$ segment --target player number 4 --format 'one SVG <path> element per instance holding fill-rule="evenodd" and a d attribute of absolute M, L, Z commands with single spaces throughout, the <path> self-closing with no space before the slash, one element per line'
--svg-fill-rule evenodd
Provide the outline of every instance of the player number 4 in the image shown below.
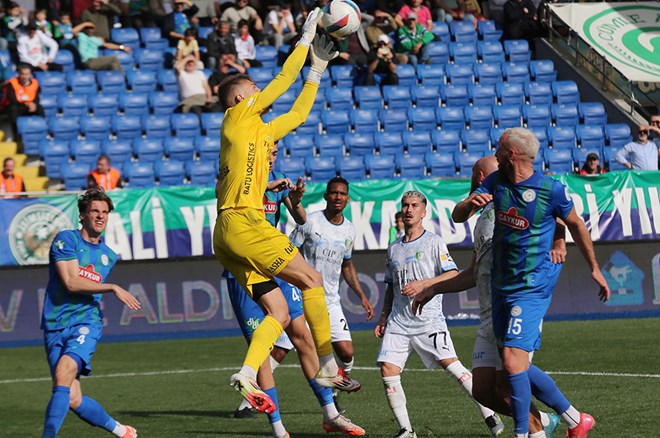
<path fill-rule="evenodd" d="M 509 321 L 508 333 L 516 335 L 520 334 L 522 330 L 522 325 L 521 327 L 522 319 L 520 318 L 511 318 Z"/>
<path fill-rule="evenodd" d="M 82 345 L 83 344 L 85 343 L 85 335 L 81 335 L 76 339 L 76 343 L 77 342 Z"/>

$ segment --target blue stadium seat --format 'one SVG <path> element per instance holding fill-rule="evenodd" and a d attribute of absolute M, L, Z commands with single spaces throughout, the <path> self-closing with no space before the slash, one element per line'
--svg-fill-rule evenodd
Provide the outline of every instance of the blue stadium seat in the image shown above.
<path fill-rule="evenodd" d="M 365 179 L 366 170 L 363 156 L 352 156 L 348 157 L 343 157 L 336 161 L 337 170 L 339 171 L 339 175 L 351 182 L 356 181 L 361 181 Z"/>
<path fill-rule="evenodd" d="M 573 149 L 576 145 L 576 136 L 574 127 L 564 126 L 549 126 L 547 129 L 548 134 L 548 138 L 550 146 L 554 149 Z"/>
<path fill-rule="evenodd" d="M 607 124 L 604 128 L 606 143 L 608 146 L 621 147 L 628 143 L 632 141 L 632 136 L 630 127 L 626 124 Z"/>
<path fill-rule="evenodd" d="M 65 189 L 72 191 L 82 190 L 87 188 L 87 176 L 90 170 L 89 164 L 69 163 L 63 163 L 60 169 L 62 179 L 64 180 Z"/>
<path fill-rule="evenodd" d="M 396 72 L 399 78 L 399 85 L 404 86 L 409 86 L 416 85 L 417 83 L 416 71 L 414 66 L 410 64 L 401 64 L 397 65 Z"/>
<path fill-rule="evenodd" d="M 178 94 L 179 88 L 178 82 L 174 69 L 159 69 L 157 72 L 157 81 L 158 85 L 163 91 Z"/>
<path fill-rule="evenodd" d="M 549 105 L 523 105 L 523 120 L 527 127 L 545 127 L 551 125 L 551 111 Z"/>
<path fill-rule="evenodd" d="M 401 178 L 406 179 L 420 179 L 425 177 L 425 165 L 424 154 L 419 155 L 415 154 L 398 154 L 396 157 L 396 166 L 399 170 Z"/>
<path fill-rule="evenodd" d="M 402 133 L 403 143 L 406 149 L 407 154 L 414 155 L 422 155 L 432 150 L 432 144 L 430 131 L 426 130 L 417 130 L 413 131 L 406 131 Z"/>
<path fill-rule="evenodd" d="M 385 109 L 383 108 L 379 110 L 379 117 L 381 129 L 388 131 L 402 131 L 407 130 L 408 119 L 406 112 L 399 109 Z"/>
<path fill-rule="evenodd" d="M 436 111 L 437 118 L 438 122 L 442 128 L 442 130 L 462 130 L 465 126 L 465 115 L 462 106 L 447 106 L 445 107 L 438 107 Z"/>
<path fill-rule="evenodd" d="M 456 152 L 455 159 L 458 169 L 459 176 L 468 177 L 472 175 L 472 169 L 475 163 L 480 159 L 484 157 L 484 153 L 480 152 Z"/>
<path fill-rule="evenodd" d="M 456 173 L 456 168 L 453 154 L 447 153 L 430 152 L 425 155 L 425 162 L 428 174 L 428 176 L 435 177 L 453 177 Z"/>
<path fill-rule="evenodd" d="M 77 96 L 73 95 L 61 94 L 58 97 L 58 105 L 64 117 L 71 117 L 69 116 L 79 117 L 88 114 L 88 106 L 87 95 L 82 94 Z"/>
<path fill-rule="evenodd" d="M 545 149 L 539 148 L 539 150 L 534 158 L 533 165 L 535 170 L 542 173 L 545 172 L 545 168 L 544 157 Z"/>
<path fill-rule="evenodd" d="M 101 154 L 101 145 L 99 140 L 87 140 L 73 139 L 69 145 L 71 154 L 76 163 L 88 165 L 86 166 L 94 165 Z"/>
<path fill-rule="evenodd" d="M 133 93 L 124 93 L 119 95 L 119 107 L 125 115 L 136 116 L 142 117 L 149 113 L 149 95 L 146 93 L 131 92 Z"/>
<path fill-rule="evenodd" d="M 338 110 L 347 111 L 353 108 L 353 104 L 352 89 L 348 88 L 332 87 L 327 89 L 326 93 L 326 97 L 328 105 L 331 110 Z"/>
<path fill-rule="evenodd" d="M 284 173 L 292 179 L 296 179 L 299 177 L 305 177 L 306 173 L 306 166 L 305 161 L 298 158 L 286 157 L 279 158 L 276 162 L 276 167 L 279 171 Z"/>
<path fill-rule="evenodd" d="M 139 137 L 134 140 L 133 147 L 134 152 L 140 162 L 153 162 L 162 159 L 164 153 L 163 140 L 159 138 L 143 138 Z"/>
<path fill-rule="evenodd" d="M 201 186 L 205 187 L 214 186 L 216 182 L 216 174 L 214 162 L 199 160 L 201 161 L 188 161 L 186 164 L 186 174 L 190 181 L 190 184 L 194 186 Z"/>
<path fill-rule="evenodd" d="M 421 107 L 434 108 L 438 107 L 440 102 L 439 98 L 440 96 L 440 92 L 439 85 L 419 85 L 411 87 L 411 97 L 412 101 L 417 107 Z"/>
<path fill-rule="evenodd" d="M 522 126 L 522 118 L 521 107 L 517 105 L 500 105 L 494 107 L 493 110 L 495 122 L 498 127 L 503 127 L 507 128 L 518 127 Z"/>
<path fill-rule="evenodd" d="M 464 111 L 466 118 L 466 122 L 469 126 L 471 130 L 478 129 L 490 129 L 493 125 L 493 111 L 491 106 L 466 106 Z"/>
<path fill-rule="evenodd" d="M 447 64 L 445 69 L 447 76 L 448 82 L 452 84 L 469 84 L 473 83 L 473 72 L 471 63 L 464 64 Z"/>
<path fill-rule="evenodd" d="M 111 116 L 118 113 L 119 105 L 119 99 L 117 95 L 113 94 L 93 94 L 88 96 L 88 101 L 89 107 L 95 116 Z"/>
<path fill-rule="evenodd" d="M 132 188 L 151 188 L 155 186 L 155 181 L 154 183 L 155 176 L 153 162 L 141 162 L 134 162 L 128 163 L 124 171 L 128 184 Z"/>
<path fill-rule="evenodd" d="M 536 137 L 539 141 L 541 150 L 542 149 L 547 149 L 549 146 L 549 142 L 548 138 L 547 129 L 546 127 L 532 127 L 528 129 L 536 136 Z"/>
<path fill-rule="evenodd" d="M 132 70 L 127 72 L 126 77 L 128 85 L 132 92 L 136 92 L 147 93 L 156 90 L 157 81 L 156 72 L 154 71 L 150 71 Z"/>
<path fill-rule="evenodd" d="M 375 144 L 374 136 L 372 132 L 366 133 L 359 132 L 351 132 L 344 134 L 344 142 L 347 152 L 352 156 L 357 156 L 361 157 L 373 153 Z"/>
<path fill-rule="evenodd" d="M 489 63 L 493 62 L 498 63 L 504 62 L 505 58 L 503 48 L 501 44 L 498 40 L 486 40 L 482 41 L 477 41 L 477 53 L 479 58 L 485 63 Z"/>
<path fill-rule="evenodd" d="M 510 62 L 529 62 L 531 58 L 531 53 L 528 41 L 523 39 L 519 40 L 504 40 L 504 48 L 505 54 L 507 58 Z"/>
<path fill-rule="evenodd" d="M 464 106 L 469 104 L 469 97 L 466 84 L 445 84 L 440 86 L 440 93 L 442 104 L 448 106 L 464 107 Z"/>
<path fill-rule="evenodd" d="M 385 105 L 390 109 L 406 109 L 411 106 L 412 99 L 410 89 L 408 86 L 398 85 L 386 85 L 382 88 Z"/>
<path fill-rule="evenodd" d="M 600 125 L 578 125 L 576 128 L 576 138 L 581 148 L 594 149 L 599 149 L 603 147 L 605 142 L 603 127 Z"/>
<path fill-rule="evenodd" d="M 321 88 L 320 87 L 317 91 L 314 102 L 312 108 L 312 112 L 316 111 L 320 114 L 321 111 L 325 110 L 327 106 L 326 91 L 325 89 Z"/>
<path fill-rule="evenodd" d="M 295 130 L 296 134 L 315 134 L 319 132 L 321 124 L 321 110 L 316 111 L 312 110 L 303 124 L 301 125 Z"/>
<path fill-rule="evenodd" d="M 108 94 L 118 94 L 126 92 L 126 85 L 123 72 L 119 71 L 107 70 L 109 71 L 97 71 L 96 73 L 97 79 L 101 92 Z"/>
<path fill-rule="evenodd" d="M 286 145 L 286 149 L 290 157 L 298 159 L 308 157 L 306 156 L 314 155 L 314 135 L 294 135 L 296 136 L 288 135 L 285 141 Z"/>
<path fill-rule="evenodd" d="M 336 87 L 343 87 L 352 88 L 354 80 L 355 74 L 353 66 L 349 65 L 330 65 L 330 74 L 333 82 Z"/>
<path fill-rule="evenodd" d="M 110 116 L 94 116 L 85 116 L 80 118 L 80 131 L 86 140 L 103 140 L 108 138 L 110 133 Z"/>
<path fill-rule="evenodd" d="M 458 20 L 454 20 L 449 24 L 450 32 L 454 41 L 471 42 L 476 42 L 478 38 L 478 35 L 471 21 Z"/>
<path fill-rule="evenodd" d="M 579 115 L 578 108 L 577 104 L 553 104 L 551 107 L 551 114 L 553 122 L 558 126 L 576 126 L 579 122 Z"/>
<path fill-rule="evenodd" d="M 328 133 L 340 133 L 342 134 L 350 130 L 350 122 L 349 113 L 345 111 L 337 110 L 339 111 L 330 110 L 326 110 L 321 113 L 321 118 L 323 129 Z"/>
<path fill-rule="evenodd" d="M 578 104 L 578 111 L 580 120 L 582 124 L 589 125 L 597 125 L 604 126 L 607 122 L 607 115 L 604 107 L 601 102 L 583 102 Z"/>
<path fill-rule="evenodd" d="M 195 152 L 198 156 L 200 161 L 214 162 L 214 160 L 218 160 L 220 151 L 220 142 L 219 137 L 211 136 L 199 136 L 194 139 L 194 148 Z"/>
<path fill-rule="evenodd" d="M 432 64 L 445 64 L 449 62 L 449 52 L 447 44 L 443 42 L 434 42 L 429 43 L 429 54 Z"/>
<path fill-rule="evenodd" d="M 553 61 L 549 60 L 531 60 L 529 66 L 532 80 L 539 82 L 543 82 L 550 83 L 556 80 L 557 76 L 557 72 L 555 69 Z"/>
<path fill-rule="evenodd" d="M 449 42 L 449 53 L 450 57 L 455 64 L 471 64 L 477 62 L 477 52 L 476 47 L 474 42 L 463 40 L 459 40 L 462 42 Z"/>
<path fill-rule="evenodd" d="M 467 152 L 479 152 L 481 153 L 490 152 L 490 128 L 486 129 L 463 129 L 461 132 L 461 140 Z"/>
<path fill-rule="evenodd" d="M 111 28 L 111 40 L 118 44 L 122 44 L 128 47 L 133 51 L 140 50 L 140 36 L 137 30 L 133 28 L 127 27 L 123 27 L 119 28 Z"/>
<path fill-rule="evenodd" d="M 156 27 L 142 27 L 140 30 L 140 37 L 142 42 L 147 49 L 159 50 L 165 50 L 169 47 L 169 41 L 161 36 L 161 29 Z"/>
<path fill-rule="evenodd" d="M 57 100 L 58 100 L 56 95 L 46 95 L 42 94 L 38 97 L 40 97 L 40 105 L 43 107 L 45 116 L 48 117 L 57 115 L 58 111 L 58 105 Z"/>
<path fill-rule="evenodd" d="M 140 118 L 134 116 L 116 115 L 111 116 L 111 130 L 117 138 L 122 138 L 133 139 L 142 135 L 142 124 Z"/>
<path fill-rule="evenodd" d="M 194 140 L 190 138 L 167 137 L 164 141 L 164 150 L 166 155 L 172 160 L 178 160 L 183 162 L 193 159 L 194 151 Z"/>
<path fill-rule="evenodd" d="M 519 106 L 524 104 L 525 100 L 524 92 L 522 83 L 513 83 L 501 82 L 496 84 L 496 92 L 500 102 L 503 105 L 517 105 Z"/>
<path fill-rule="evenodd" d="M 142 120 L 146 137 L 150 139 L 162 139 L 171 136 L 171 123 L 169 118 L 165 116 L 153 114 L 146 114 L 142 116 Z"/>
<path fill-rule="evenodd" d="M 528 67 L 527 63 L 506 62 L 502 64 L 502 74 L 506 81 L 510 83 L 527 82 L 530 80 L 530 76 Z"/>
<path fill-rule="evenodd" d="M 528 82 L 524 84 L 524 88 L 525 94 L 531 105 L 551 105 L 553 100 L 552 91 L 549 83 L 539 82 Z"/>
<path fill-rule="evenodd" d="M 156 161 L 154 166 L 155 176 L 161 186 L 169 187 L 170 186 L 181 186 L 185 177 L 185 169 L 184 162 L 174 159 L 166 160 Z"/>
<path fill-rule="evenodd" d="M 548 170 L 556 174 L 569 173 L 573 173 L 574 169 L 573 157 L 571 149 L 558 149 L 554 148 L 544 150 L 544 154 L 546 165 Z"/>
<path fill-rule="evenodd" d="M 474 65 L 474 69 L 475 79 L 481 84 L 496 84 L 501 82 L 503 77 L 501 63 L 497 62 L 491 63 L 478 63 Z"/>
<path fill-rule="evenodd" d="M 442 41 L 446 42 L 450 42 L 451 35 L 447 23 L 440 21 L 433 22 L 432 33 Z"/>
<path fill-rule="evenodd" d="M 277 58 L 278 60 L 277 49 L 273 46 L 267 46 L 257 45 L 256 48 L 256 59 L 260 61 L 264 67 L 277 67 Z"/>
<path fill-rule="evenodd" d="M 133 53 L 124 52 L 124 51 L 107 50 L 102 54 L 105 56 L 114 56 L 117 58 L 125 72 L 132 70 L 134 66 L 134 57 Z"/>
<path fill-rule="evenodd" d="M 80 126 L 79 119 L 78 117 L 71 116 L 69 117 L 51 117 L 48 119 L 49 131 L 52 137 L 57 140 L 71 140 L 77 138 Z"/>
<path fill-rule="evenodd" d="M 164 67 L 165 52 L 159 50 L 149 49 L 141 49 L 135 53 L 135 57 L 139 70 L 145 71 L 146 70 L 156 71 Z"/>
<path fill-rule="evenodd" d="M 61 167 L 63 163 L 67 162 L 70 156 L 69 143 L 67 140 L 59 140 L 49 141 L 45 139 L 40 141 L 39 148 L 40 154 L 44 159 L 46 170 L 46 175 L 50 178 L 61 178 Z"/>
<path fill-rule="evenodd" d="M 15 76 L 16 72 L 16 67 L 12 61 L 10 51 L 5 49 L 0 49 L 0 81 L 3 82 L 8 80 Z"/>
<path fill-rule="evenodd" d="M 474 84 L 468 84 L 468 94 L 471 102 L 473 106 L 492 106 L 496 104 L 497 100 L 497 96 L 495 87 L 494 83 L 492 84 L 487 84 L 478 83 Z"/>
<path fill-rule="evenodd" d="M 24 146 L 24 152 L 29 155 L 39 155 L 39 145 L 40 141 L 46 139 L 49 129 L 46 121 L 43 117 L 37 116 L 21 116 L 17 118 L 17 130 L 22 142 Z"/>
<path fill-rule="evenodd" d="M 196 29 L 198 30 L 198 35 L 201 40 L 206 40 L 213 31 L 214 30 L 213 26 L 200 26 Z"/>
<path fill-rule="evenodd" d="M 481 39 L 487 41 L 487 40 L 498 41 L 501 39 L 503 32 L 502 30 L 497 28 L 497 23 L 493 20 L 480 20 L 477 24 L 477 29 L 478 33 L 481 37 Z"/>
<path fill-rule="evenodd" d="M 356 132 L 364 133 L 377 132 L 379 124 L 378 113 L 375 109 L 351 109 L 349 116 L 351 125 Z"/>
<path fill-rule="evenodd" d="M 195 137 L 201 135 L 200 124 L 198 116 L 192 113 L 183 113 L 175 114 L 177 113 L 170 115 L 170 120 L 174 136 L 181 137 Z"/>
<path fill-rule="evenodd" d="M 386 155 L 395 155 L 403 152 L 403 140 L 401 132 L 395 132 L 383 131 L 381 132 L 377 132 L 374 137 L 376 146 L 381 156 Z"/>
<path fill-rule="evenodd" d="M 574 81 L 570 80 L 564 80 L 562 81 L 556 81 L 552 82 L 552 89 L 554 97 L 556 102 L 560 104 L 578 104 L 580 100 L 580 94 L 577 85 Z"/>
<path fill-rule="evenodd" d="M 65 94 L 67 90 L 67 84 L 65 75 L 63 72 L 55 71 L 36 71 L 34 75 L 38 82 L 41 94 L 53 94 L 58 95 Z"/>
<path fill-rule="evenodd" d="M 324 156 L 343 156 L 343 135 L 339 134 L 316 134 L 314 140 L 315 145 L 319 155 Z"/>
<path fill-rule="evenodd" d="M 617 147 L 604 147 L 603 150 L 603 155 L 609 171 L 624 170 L 629 170 L 624 164 L 620 164 L 616 159 L 616 155 L 617 155 L 621 148 Z"/>
<path fill-rule="evenodd" d="M 75 65 L 74 58 L 72 52 L 66 49 L 60 49 L 57 53 L 53 62 L 62 65 L 63 69 L 65 73 L 75 70 Z"/>
<path fill-rule="evenodd" d="M 169 92 L 162 91 L 162 92 L 157 91 L 149 94 L 149 104 L 152 109 L 154 114 L 163 115 L 168 115 L 174 112 L 174 111 L 179 105 L 179 101 L 178 94 Z"/>
<path fill-rule="evenodd" d="M 379 87 L 375 86 L 357 86 L 353 88 L 355 101 L 359 109 L 367 110 L 378 109 L 382 108 L 382 97 L 381 92 Z"/>
<path fill-rule="evenodd" d="M 408 117 L 410 128 L 417 131 L 422 130 L 428 131 L 437 129 L 437 120 L 435 111 L 435 107 L 421 106 L 423 107 L 409 108 L 408 111 Z"/>
<path fill-rule="evenodd" d="M 253 80 L 255 84 L 259 87 L 263 89 L 272 81 L 275 76 L 274 72 L 272 67 L 250 67 L 247 72 Z"/>
<path fill-rule="evenodd" d="M 330 87 L 332 87 L 332 80 L 329 69 L 326 69 L 323 73 L 321 78 L 321 82 L 319 85 L 319 92 L 322 88 L 324 90 Z M 309 72 L 310 68 L 309 66 L 305 66 L 302 70 L 302 78 L 306 78 Z"/>
<path fill-rule="evenodd" d="M 369 155 L 365 157 L 365 164 L 370 176 L 370 179 L 392 179 L 395 175 L 395 159 L 394 155 L 384 155 Z"/>
<path fill-rule="evenodd" d="M 298 95 L 297 91 L 290 88 L 283 93 L 272 105 L 272 109 L 275 113 L 280 114 L 286 113 L 290 110 Z"/>
<path fill-rule="evenodd" d="M 219 135 L 222 123 L 224 119 L 224 113 L 220 112 L 212 112 L 208 113 L 201 113 L 201 123 L 202 129 L 205 135 L 214 137 L 219 139 Z"/>
<path fill-rule="evenodd" d="M 452 153 L 461 149 L 461 141 L 460 136 L 461 130 L 457 129 L 443 129 L 438 131 L 433 131 L 431 137 L 432 143 L 436 150 L 443 153 L 448 152 Z"/>
<path fill-rule="evenodd" d="M 315 182 L 326 182 L 337 175 L 337 173 L 334 156 L 312 156 L 306 158 L 306 166 L 309 172 L 311 180 Z"/>
<path fill-rule="evenodd" d="M 593 153 L 597 154 L 601 163 L 600 163 L 602 168 L 604 165 L 603 155 L 600 148 L 589 148 L 581 147 L 573 149 L 573 160 L 576 164 L 578 169 L 582 168 L 582 166 L 586 163 L 588 154 Z"/>
<path fill-rule="evenodd" d="M 496 149 L 499 145 L 499 140 L 502 135 L 507 128 L 500 128 L 494 127 L 490 129 L 490 136 L 489 134 L 491 145 Z"/>
<path fill-rule="evenodd" d="M 109 157 L 113 166 L 130 162 L 133 155 L 132 141 L 128 139 L 113 139 L 104 138 L 101 143 L 101 152 Z"/>
<path fill-rule="evenodd" d="M 416 75 L 421 85 L 428 86 L 438 86 L 445 83 L 445 73 L 444 68 L 442 64 L 418 64 L 416 67 Z"/>

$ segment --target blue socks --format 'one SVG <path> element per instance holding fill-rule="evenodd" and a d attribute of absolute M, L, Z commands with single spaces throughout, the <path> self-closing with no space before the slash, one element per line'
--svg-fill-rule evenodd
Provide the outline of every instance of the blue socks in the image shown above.
<path fill-rule="evenodd" d="M 518 434 L 525 434 L 529 432 L 529 413 L 531 401 L 531 392 L 530 381 L 527 370 L 516 374 L 511 374 L 507 377 L 510 385 L 512 415 L 515 425 L 514 433 Z"/>
<path fill-rule="evenodd" d="M 531 390 L 535 397 L 559 413 L 563 413 L 568 410 L 571 405 L 570 403 L 559 389 L 553 379 L 535 365 L 530 364 L 528 371 L 529 380 L 531 384 Z"/>
<path fill-rule="evenodd" d="M 277 388 L 273 387 L 268 389 L 262 389 L 272 400 L 276 404 L 276 409 L 272 414 L 267 414 L 269 421 L 271 424 L 282 420 L 281 419 L 279 408 L 279 403 L 276 389 Z"/>
<path fill-rule="evenodd" d="M 116 421 L 106 413 L 102 406 L 95 400 L 86 396 L 82 396 L 82 401 L 78 408 L 74 410 L 75 414 L 84 421 L 93 426 L 102 428 L 112 433 L 116 426 Z"/>
<path fill-rule="evenodd" d="M 334 402 L 332 389 L 318 385 L 313 377 L 309 382 L 309 384 L 313 391 L 319 402 L 321 407 L 325 406 Z"/>
<path fill-rule="evenodd" d="M 47 408 L 44 423 L 44 431 L 41 438 L 51 438 L 56 436 L 69 410 L 70 396 L 70 388 L 65 386 L 54 386 L 52 389 L 52 395 Z"/>

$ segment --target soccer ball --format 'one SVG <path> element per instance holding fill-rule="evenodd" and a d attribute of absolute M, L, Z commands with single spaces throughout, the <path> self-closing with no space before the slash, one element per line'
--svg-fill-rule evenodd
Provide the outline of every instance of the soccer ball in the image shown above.
<path fill-rule="evenodd" d="M 357 31 L 361 23 L 361 13 L 357 4 L 350 0 L 333 0 L 323 8 L 322 25 L 328 33 L 337 38 L 346 38 Z"/>

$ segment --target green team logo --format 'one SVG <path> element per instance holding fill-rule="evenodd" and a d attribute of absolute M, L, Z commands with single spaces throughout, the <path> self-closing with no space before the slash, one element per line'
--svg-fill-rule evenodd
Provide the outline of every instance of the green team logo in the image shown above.
<path fill-rule="evenodd" d="M 417 261 L 418 259 L 418 261 L 422 259 L 424 255 L 422 252 L 418 251 L 417 253 L 416 251 L 415 257 Z"/>
<path fill-rule="evenodd" d="M 36 203 L 28 206 L 19 211 L 10 223 L 7 233 L 11 252 L 17 263 L 21 265 L 42 264 L 48 264 L 50 245 L 57 233 L 63 230 L 75 228 L 68 216 L 60 209 L 52 205 L 43 203 Z"/>
<path fill-rule="evenodd" d="M 583 30 L 590 42 L 611 58 L 630 67 L 652 75 L 660 76 L 660 5 L 641 5 L 612 7 L 588 19 L 584 24 Z"/>

